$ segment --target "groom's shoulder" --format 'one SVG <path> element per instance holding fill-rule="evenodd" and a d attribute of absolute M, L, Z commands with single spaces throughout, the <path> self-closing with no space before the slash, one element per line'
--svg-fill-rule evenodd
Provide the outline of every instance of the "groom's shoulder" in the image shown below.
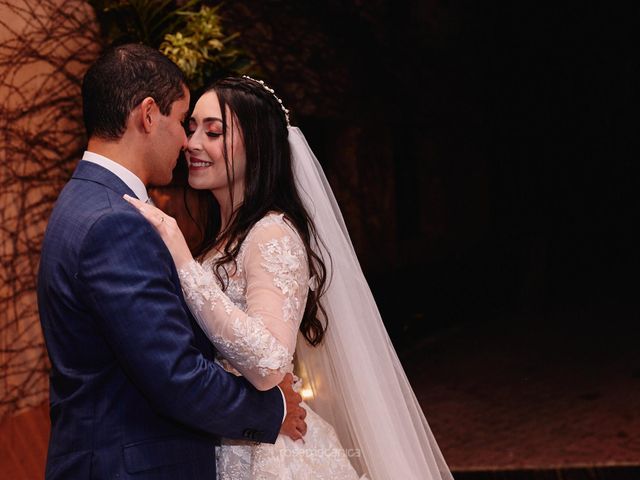
<path fill-rule="evenodd" d="M 64 187 L 59 195 L 54 208 L 55 212 L 60 214 L 75 215 L 81 216 L 98 214 L 103 210 L 110 210 L 114 208 L 114 199 L 115 193 L 105 186 L 89 181 L 72 178 Z"/>
<path fill-rule="evenodd" d="M 50 223 L 66 225 L 69 229 L 87 233 L 99 224 L 112 226 L 133 224 L 134 225 L 146 225 L 146 220 L 127 202 L 122 198 L 122 194 L 98 183 L 72 178 L 65 186 L 59 196 L 50 219 Z"/>

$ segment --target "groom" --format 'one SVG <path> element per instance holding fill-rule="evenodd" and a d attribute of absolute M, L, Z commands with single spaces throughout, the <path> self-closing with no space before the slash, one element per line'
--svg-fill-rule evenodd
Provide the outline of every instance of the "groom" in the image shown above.
<path fill-rule="evenodd" d="M 146 185 L 169 184 L 180 150 L 187 145 L 182 123 L 189 112 L 189 93 L 179 68 L 154 49 L 138 45 L 124 45 L 106 52 L 87 72 L 82 86 L 84 122 L 89 136 L 88 150 L 59 197 L 49 221 L 42 250 L 38 280 L 38 300 L 41 322 L 52 367 L 50 383 L 51 431 L 46 471 L 46 479 L 216 479 L 214 449 L 218 437 L 273 443 L 280 432 L 299 439 L 306 431 L 300 396 L 292 390 L 290 374 L 278 388 L 259 393 L 245 379 L 229 374 L 213 362 L 213 348 L 188 312 L 171 256 L 152 226 L 122 198 L 125 193 L 147 201 Z"/>

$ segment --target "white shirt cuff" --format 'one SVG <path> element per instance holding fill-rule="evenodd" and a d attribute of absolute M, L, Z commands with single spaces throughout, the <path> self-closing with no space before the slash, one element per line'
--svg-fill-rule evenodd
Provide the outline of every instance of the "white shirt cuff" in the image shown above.
<path fill-rule="evenodd" d="M 283 402 L 283 408 L 284 412 L 282 422 L 280 423 L 284 423 L 285 417 L 286 419 L 287 412 L 286 399 L 284 393 L 280 387 L 278 386 L 276 387 L 279 389 L 282 396 Z"/>

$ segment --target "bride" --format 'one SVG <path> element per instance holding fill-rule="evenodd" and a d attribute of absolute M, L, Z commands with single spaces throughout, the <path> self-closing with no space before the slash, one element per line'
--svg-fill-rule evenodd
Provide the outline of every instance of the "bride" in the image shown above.
<path fill-rule="evenodd" d="M 219 479 L 412 479 L 451 480 L 451 475 L 392 346 L 358 262 L 339 209 L 322 170 L 299 129 L 289 125 L 289 114 L 273 91 L 261 81 L 247 77 L 219 80 L 198 99 L 188 125 L 189 186 L 211 192 L 209 208 L 204 208 L 204 240 L 193 256 L 174 219 L 152 206 L 127 197 L 156 228 L 173 256 L 189 308 L 218 351 L 218 360 L 229 372 L 246 377 L 257 389 L 266 390 L 278 384 L 289 371 L 295 373 L 306 413 L 307 433 L 297 441 L 281 434 L 274 445 L 224 439 L 216 454 Z"/>

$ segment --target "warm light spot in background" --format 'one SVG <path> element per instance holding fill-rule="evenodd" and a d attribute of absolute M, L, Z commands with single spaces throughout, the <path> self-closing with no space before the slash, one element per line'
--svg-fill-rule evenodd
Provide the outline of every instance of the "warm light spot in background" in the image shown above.
<path fill-rule="evenodd" d="M 314 393 L 310 386 L 309 388 L 308 386 L 301 389 L 300 394 L 305 401 L 310 400 L 314 398 Z"/>

